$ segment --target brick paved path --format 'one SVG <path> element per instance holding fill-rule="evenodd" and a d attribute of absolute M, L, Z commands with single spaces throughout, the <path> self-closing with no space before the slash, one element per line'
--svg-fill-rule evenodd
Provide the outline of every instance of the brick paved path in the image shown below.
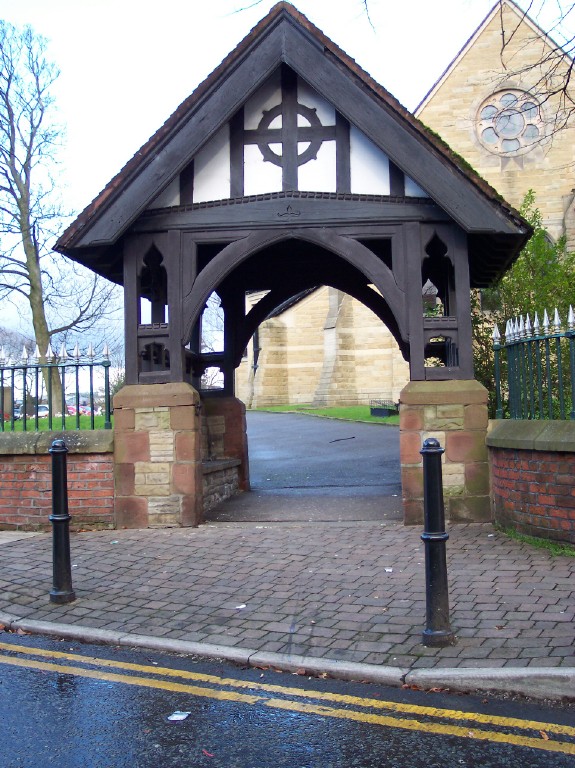
<path fill-rule="evenodd" d="M 78 600 L 66 606 L 51 605 L 48 596 L 52 581 L 51 536 L 47 534 L 1 545 L 0 611 L 22 618 L 59 622 L 259 650 L 414 668 L 434 667 L 575 666 L 575 558 L 557 557 L 508 539 L 485 524 L 451 526 L 448 554 L 452 624 L 458 638 L 456 646 L 429 650 L 420 643 L 425 613 L 423 550 L 419 529 L 392 523 L 333 523 L 211 524 L 195 529 L 109 531 L 72 534 L 73 581 Z"/>

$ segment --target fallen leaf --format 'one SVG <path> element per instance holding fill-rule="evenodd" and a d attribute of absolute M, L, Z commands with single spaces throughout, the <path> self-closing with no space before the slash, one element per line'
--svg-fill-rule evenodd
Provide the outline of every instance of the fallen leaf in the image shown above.
<path fill-rule="evenodd" d="M 549 737 L 548 735 L 545 731 L 541 730 L 540 733 L 542 739 L 547 741 L 548 739 L 549 741 Z"/>
<path fill-rule="evenodd" d="M 18 628 L 16 632 L 17 635 L 24 635 L 28 634 L 27 632 L 20 628 Z"/>
<path fill-rule="evenodd" d="M 304 676 L 306 675 L 306 671 L 305 668 L 297 668 L 294 674 L 298 675 L 302 675 Z"/>
<path fill-rule="evenodd" d="M 214 757 L 214 754 L 208 752 L 207 750 L 203 749 L 202 750 L 203 754 L 210 757 Z"/>

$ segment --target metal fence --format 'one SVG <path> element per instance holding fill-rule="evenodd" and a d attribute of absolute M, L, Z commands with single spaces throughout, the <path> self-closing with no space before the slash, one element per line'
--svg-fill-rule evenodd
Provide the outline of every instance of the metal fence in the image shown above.
<path fill-rule="evenodd" d="M 96 417 L 103 416 L 103 429 L 111 429 L 110 362 L 108 344 L 104 345 L 101 355 L 97 357 L 91 343 L 84 355 L 77 344 L 70 354 L 63 344 L 57 356 L 49 345 L 45 355 L 41 355 L 37 345 L 33 353 L 29 354 L 25 345 L 20 359 L 6 358 L 4 348 L 0 347 L 0 431 L 34 431 L 46 428 L 50 430 L 95 429 Z"/>
<path fill-rule="evenodd" d="M 546 309 L 541 324 L 536 313 L 533 324 L 528 316 L 521 316 L 507 321 L 503 340 L 496 324 L 493 333 L 496 394 L 496 418 L 529 419 L 575 419 L 575 314 L 570 306 L 565 327 L 556 308 L 551 323 Z"/>

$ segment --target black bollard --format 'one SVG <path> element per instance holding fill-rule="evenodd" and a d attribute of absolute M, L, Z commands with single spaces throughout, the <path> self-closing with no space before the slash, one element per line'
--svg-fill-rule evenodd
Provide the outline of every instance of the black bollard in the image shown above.
<path fill-rule="evenodd" d="M 48 452 L 52 455 L 52 513 L 49 518 L 53 528 L 53 586 L 50 592 L 50 601 L 59 604 L 69 603 L 75 600 L 75 593 L 72 587 L 69 529 L 70 516 L 68 510 L 66 454 L 68 450 L 63 439 L 55 439 Z"/>
<path fill-rule="evenodd" d="M 454 644 L 455 638 L 450 626 L 446 552 L 446 542 L 449 536 L 445 531 L 445 523 L 442 478 L 441 457 L 444 452 L 436 438 L 429 438 L 424 441 L 423 448 L 420 452 L 423 457 L 424 489 L 424 531 L 421 537 L 425 546 L 426 598 L 426 627 L 422 634 L 422 643 L 427 646 L 440 647 Z"/>

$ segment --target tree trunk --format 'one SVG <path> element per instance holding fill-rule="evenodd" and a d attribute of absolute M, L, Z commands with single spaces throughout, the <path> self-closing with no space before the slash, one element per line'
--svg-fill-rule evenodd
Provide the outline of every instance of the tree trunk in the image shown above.
<path fill-rule="evenodd" d="M 30 285 L 29 301 L 32 313 L 32 318 L 36 342 L 40 353 L 40 363 L 46 363 L 46 352 L 50 343 L 50 335 L 45 313 L 41 280 L 41 273 L 36 245 L 33 239 L 30 224 L 22 227 L 22 240 L 25 253 Z M 47 394 L 51 392 L 51 400 L 50 404 L 53 414 L 61 412 L 63 405 L 63 395 L 61 379 L 57 368 L 51 369 L 43 366 L 42 372 Z"/>

